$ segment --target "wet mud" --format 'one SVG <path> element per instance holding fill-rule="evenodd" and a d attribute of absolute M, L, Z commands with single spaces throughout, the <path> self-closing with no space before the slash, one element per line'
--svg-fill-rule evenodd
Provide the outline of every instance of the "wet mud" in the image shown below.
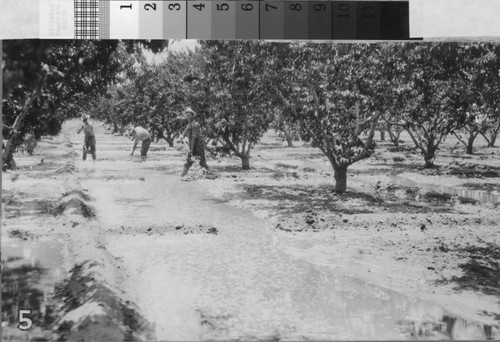
<path fill-rule="evenodd" d="M 403 168 L 387 173 L 382 161 L 408 165 L 415 162 L 412 149 L 404 146 L 351 170 L 348 193 L 340 195 L 332 191 L 332 173 L 322 155 L 306 145 L 287 150 L 273 139 L 256 147 L 251 171 L 241 171 L 238 158 L 215 156 L 208 161 L 213 171 L 208 173 L 195 164 L 184 179 L 180 178 L 185 152 L 160 145 L 152 148 L 147 162 L 128 155 L 130 142 L 97 126 L 98 161 L 81 161 L 81 139 L 74 133 L 77 123 L 69 123 L 59 137 L 46 141 L 34 157 L 19 158 L 20 173 L 9 176 L 3 196 L 5 225 L 2 238 L 2 258 L 6 260 L 3 278 L 5 340 L 109 341 L 140 340 L 341 340 L 358 339 L 500 339 L 500 311 L 489 296 L 477 302 L 477 293 L 498 298 L 498 254 L 494 197 L 476 197 L 484 191 L 496 197 L 494 168 L 476 168 L 476 176 L 464 177 L 468 183 L 447 184 L 449 188 L 469 190 L 473 193 L 446 192 L 432 184 L 423 185 L 404 175 L 395 180 Z M 21 335 L 16 327 L 19 307 L 31 307 L 34 329 Z M 489 188 L 479 186 L 477 169 L 482 177 L 489 177 Z"/>
<path fill-rule="evenodd" d="M 57 309 L 57 317 L 61 318 L 53 325 L 51 340 L 60 341 L 133 341 L 154 340 L 153 328 L 138 312 L 137 308 L 131 303 L 120 298 L 119 294 L 112 290 L 99 273 L 93 269 L 100 265 L 90 262 L 76 265 L 69 271 L 69 277 L 56 287 L 54 297 L 58 304 Z"/>

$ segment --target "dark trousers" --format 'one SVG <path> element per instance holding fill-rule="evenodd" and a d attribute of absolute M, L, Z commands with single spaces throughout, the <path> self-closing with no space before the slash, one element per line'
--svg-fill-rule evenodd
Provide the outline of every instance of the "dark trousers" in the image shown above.
<path fill-rule="evenodd" d="M 96 160 L 96 141 L 95 136 L 87 136 L 86 138 L 85 136 L 83 151 L 83 160 L 86 160 L 87 154 L 89 152 L 91 153 L 93 160 Z"/>
<path fill-rule="evenodd" d="M 151 143 L 151 138 L 150 138 L 143 140 L 141 146 L 141 155 L 142 157 L 146 157 Z"/>
<path fill-rule="evenodd" d="M 209 170 L 209 168 L 206 162 L 206 160 L 204 148 L 203 144 L 199 141 L 196 141 L 193 150 L 194 150 L 192 154 L 188 152 L 186 157 L 186 161 L 184 165 L 184 169 L 182 175 L 184 175 L 188 172 L 190 168 L 194 163 L 192 159 L 193 156 L 196 156 L 200 158 L 200 163 L 199 161 L 200 166 L 201 166 L 207 170 Z"/>

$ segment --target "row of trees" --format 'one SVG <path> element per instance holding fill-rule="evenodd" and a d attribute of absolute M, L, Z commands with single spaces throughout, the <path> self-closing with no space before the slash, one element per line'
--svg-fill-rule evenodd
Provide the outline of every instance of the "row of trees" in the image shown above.
<path fill-rule="evenodd" d="M 328 158 L 333 168 L 337 191 L 346 191 L 347 168 L 354 163 L 371 155 L 374 149 L 374 132 L 383 126 L 396 142 L 401 130 L 407 131 L 416 146 L 421 152 L 427 167 L 432 167 L 440 145 L 448 135 L 454 134 L 465 144 L 468 153 L 472 153 L 474 140 L 482 133 L 493 146 L 500 127 L 500 49 L 498 45 L 485 43 L 475 44 L 442 43 L 436 44 L 338 44 L 238 42 L 207 41 L 201 43 L 196 51 L 184 54 L 171 54 L 161 64 L 149 64 L 143 59 L 129 69 L 123 82 L 115 84 L 100 100 L 98 116 L 118 128 L 133 123 L 149 127 L 158 139 L 163 138 L 172 145 L 183 126 L 179 116 L 185 106 L 192 106 L 198 113 L 208 139 L 225 147 L 241 158 L 244 170 L 249 168 L 252 148 L 269 128 L 280 129 L 290 137 L 296 134 L 322 151 Z"/>
<path fill-rule="evenodd" d="M 16 168 L 13 155 L 31 136 L 38 140 L 45 135 L 54 135 L 58 133 L 64 120 L 81 115 L 82 111 L 90 109 L 92 101 L 108 91 L 108 86 L 117 82 L 124 71 L 129 70 L 144 47 L 158 53 L 168 47 L 168 41 L 90 41 L 60 40 L 56 41 L 44 40 L 9 40 L 2 43 L 2 72 L 3 82 L 2 117 L 3 121 L 2 132 L 3 138 L 2 163 L 3 169 Z"/>
<path fill-rule="evenodd" d="M 402 130 L 407 131 L 424 158 L 426 166 L 432 167 L 440 145 L 449 134 L 455 134 L 471 154 L 476 136 L 483 135 L 492 147 L 500 128 L 500 49 L 496 44 L 321 44 L 205 41 L 194 52 L 171 54 L 160 64 L 149 64 L 140 52 L 145 47 L 159 53 L 167 47 L 167 42 L 109 41 L 24 41 L 3 42 L 3 133 L 6 138 L 2 155 L 4 167 L 14 167 L 13 153 L 30 136 L 39 137 L 57 133 L 65 119 L 81 115 L 82 111 L 90 111 L 118 130 L 129 124 L 140 124 L 149 127 L 156 139 L 164 139 L 172 145 L 184 125 L 179 116 L 185 106 L 191 106 L 200 114 L 198 118 L 206 130 L 206 137 L 215 145 L 221 145 L 241 158 L 243 168 L 249 168 L 252 148 L 269 128 L 281 129 L 289 141 L 295 134 L 319 149 L 327 156 L 335 172 L 336 190 L 345 191 L 347 167 L 357 161 L 370 156 L 374 148 L 373 136 L 376 130 L 384 127 L 395 142 Z"/>

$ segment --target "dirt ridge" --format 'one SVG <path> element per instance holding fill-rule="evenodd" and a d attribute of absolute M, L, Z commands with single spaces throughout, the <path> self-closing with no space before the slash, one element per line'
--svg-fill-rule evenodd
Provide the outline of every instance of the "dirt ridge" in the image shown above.
<path fill-rule="evenodd" d="M 63 234 L 68 236 L 68 248 L 73 251 L 74 259 L 70 261 L 74 265 L 62 283 L 57 285 L 55 290 L 56 308 L 56 317 L 60 317 L 51 327 L 51 340 L 60 341 L 74 340 L 83 341 L 138 341 L 154 339 L 153 328 L 151 324 L 144 319 L 132 302 L 124 298 L 116 286 L 105 280 L 110 278 L 105 274 L 119 274 L 116 263 L 109 261 L 110 257 L 103 248 L 99 248 L 99 237 L 100 233 L 96 211 L 92 203 L 93 199 L 82 188 L 75 159 L 80 157 L 78 153 L 72 153 L 69 135 L 64 135 L 61 144 L 62 148 L 70 151 L 62 156 L 67 159 L 65 165 L 55 171 L 61 177 L 66 190 L 55 204 L 54 214 L 62 224 L 64 230 Z"/>

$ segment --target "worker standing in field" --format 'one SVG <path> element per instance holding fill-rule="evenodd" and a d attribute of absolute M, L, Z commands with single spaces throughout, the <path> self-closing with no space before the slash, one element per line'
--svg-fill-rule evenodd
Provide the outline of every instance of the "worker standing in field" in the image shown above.
<path fill-rule="evenodd" d="M 131 155 L 132 157 L 137 146 L 138 142 L 141 142 L 141 157 L 142 159 L 146 159 L 147 155 L 151 142 L 151 137 L 148 131 L 142 127 L 140 126 L 136 126 L 136 127 L 132 129 L 129 133 L 132 141 L 133 139 L 134 141 L 133 149 L 132 150 Z"/>
<path fill-rule="evenodd" d="M 184 112 L 184 118 L 188 121 L 188 125 L 184 134 L 183 138 L 187 140 L 188 150 L 184 167 L 181 177 L 184 177 L 188 172 L 190 168 L 194 163 L 192 160 L 192 157 L 199 157 L 200 159 L 199 165 L 208 170 L 209 170 L 206 160 L 204 148 L 204 143 L 202 137 L 200 124 L 195 120 L 196 113 L 192 109 L 188 107 Z"/>
<path fill-rule="evenodd" d="M 96 141 L 94 132 L 93 127 L 89 122 L 88 118 L 89 117 L 84 115 L 82 119 L 83 121 L 83 125 L 77 132 L 79 135 L 83 129 L 84 133 L 84 137 L 83 154 L 83 160 L 86 160 L 87 154 L 87 153 L 91 153 L 94 162 L 96 159 Z"/>

